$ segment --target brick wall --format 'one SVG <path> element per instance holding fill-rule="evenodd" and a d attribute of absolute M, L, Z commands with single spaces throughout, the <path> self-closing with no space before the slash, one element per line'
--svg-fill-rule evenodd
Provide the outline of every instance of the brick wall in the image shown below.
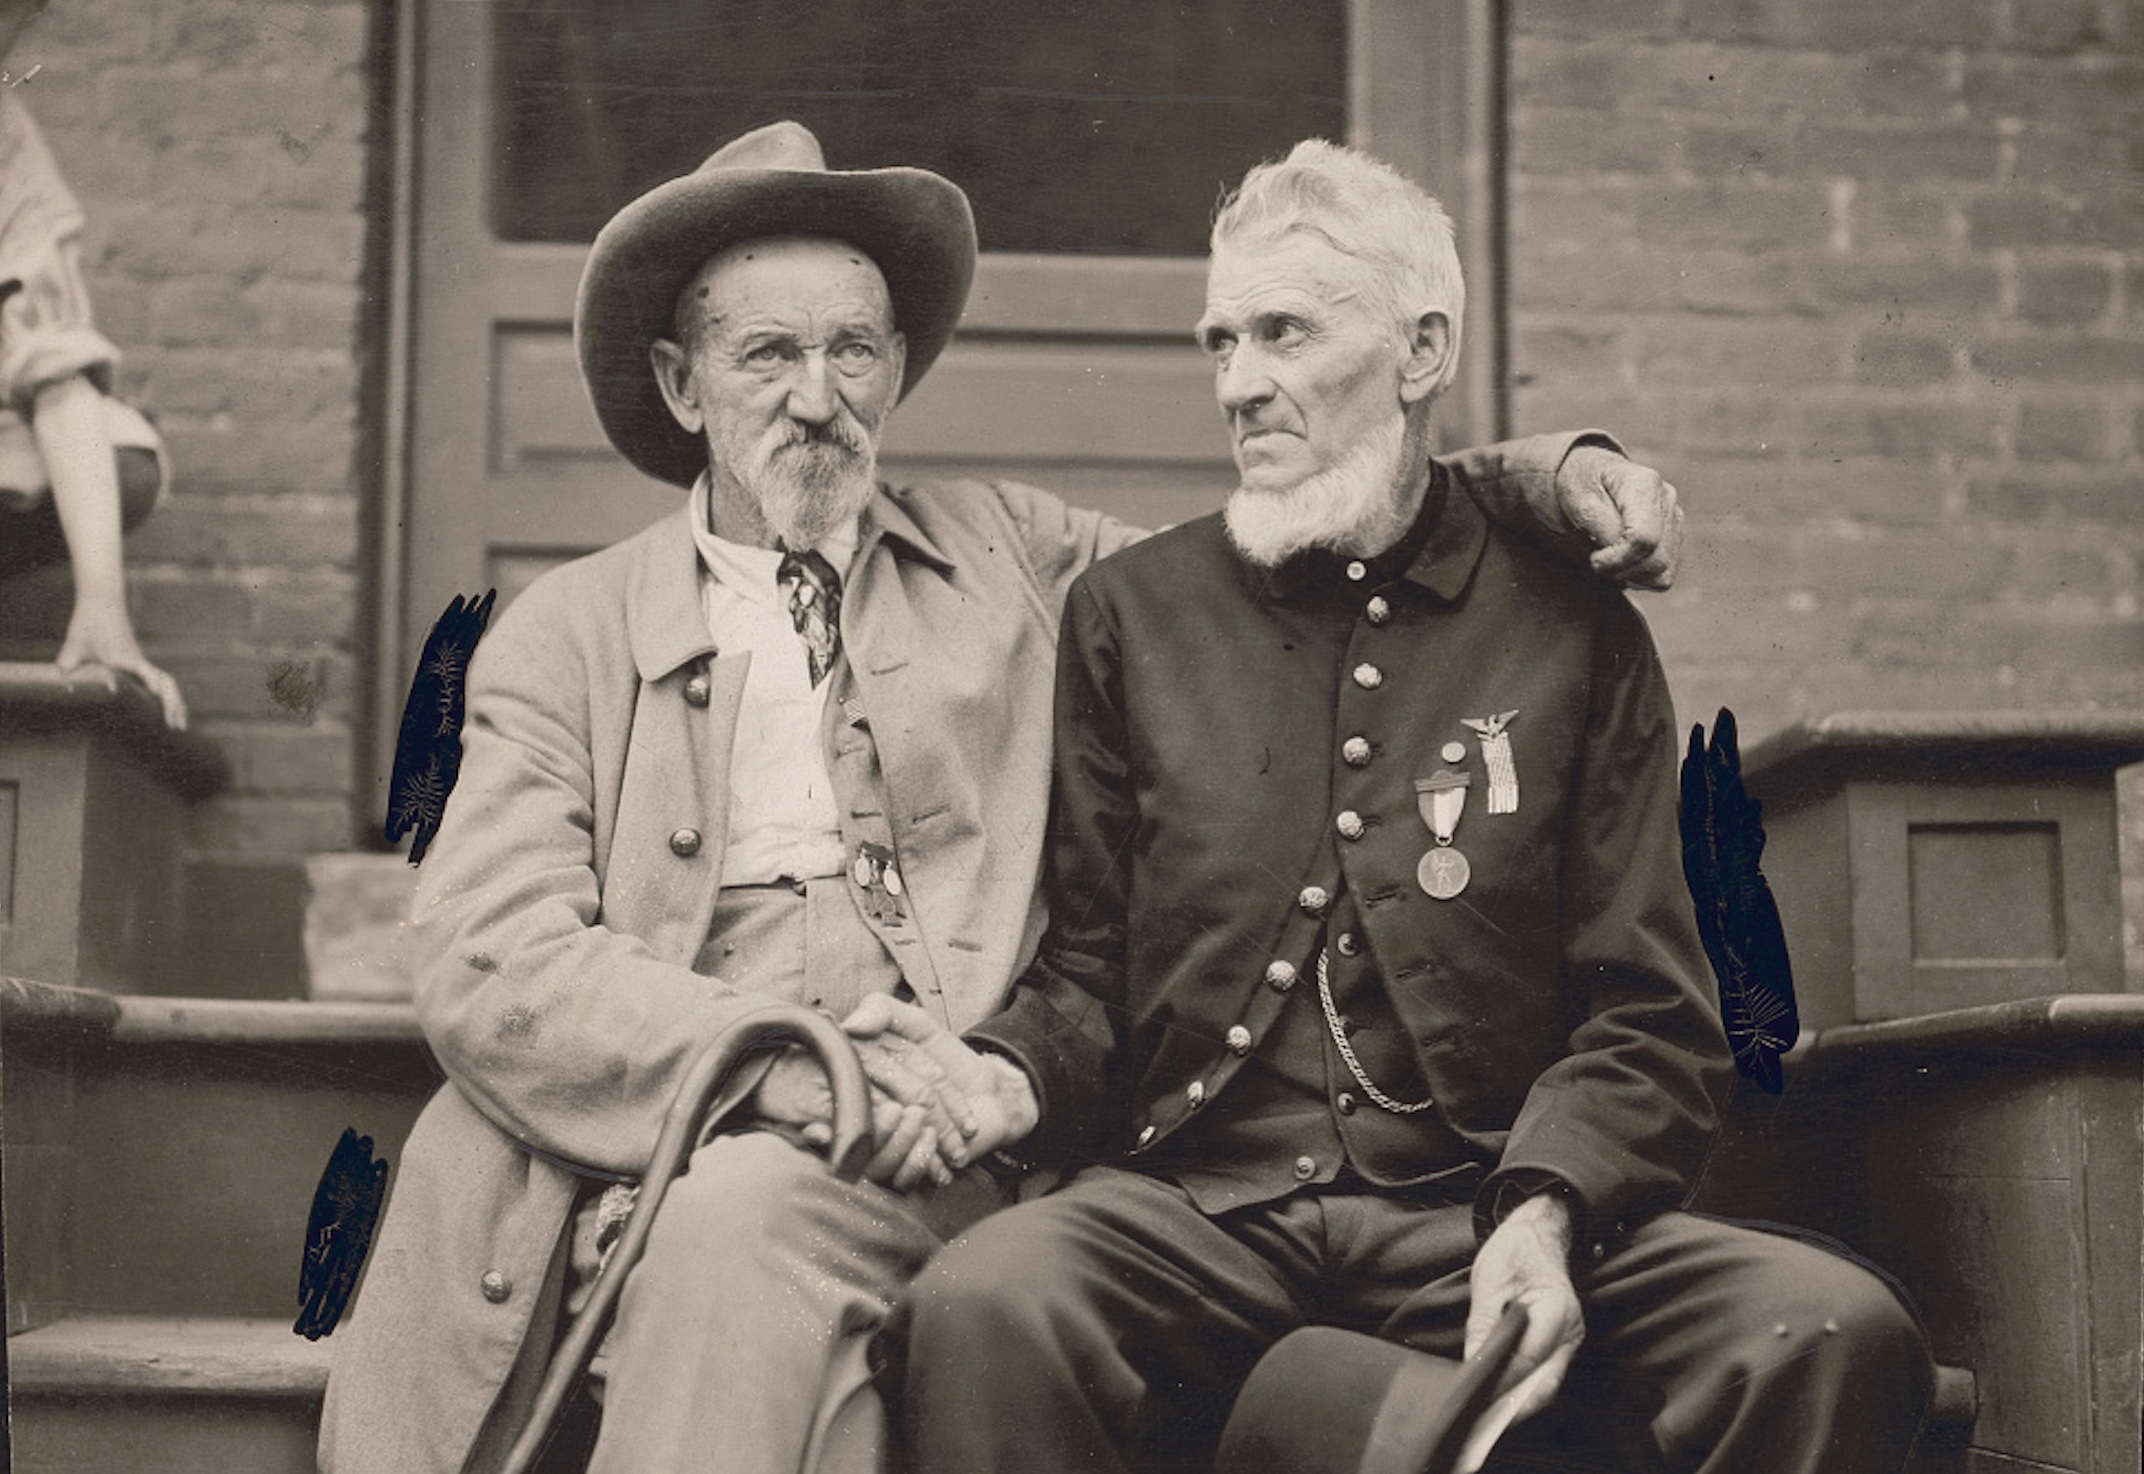
<path fill-rule="evenodd" d="M 1686 723 L 1729 704 L 1753 733 L 1801 716 L 1851 708 L 2144 706 L 2144 5 L 2134 0 L 1514 0 L 1512 41 L 1513 361 L 1520 428 L 1605 423 L 1671 474 L 1695 521 L 1687 575 L 1673 594 L 1646 602 Z M 2133 938 L 2144 895 L 2144 781 L 2132 772 L 2124 811 Z"/>
<path fill-rule="evenodd" d="M 1674 476 L 1696 521 L 1688 574 L 1675 593 L 1647 602 L 1688 720 L 1728 703 L 1758 733 L 1794 716 L 1857 706 L 2144 705 L 2144 4 L 2137 0 L 1512 0 L 1512 357 L 1519 428 L 1605 422 Z M 174 497 L 129 547 L 136 615 L 152 653 L 180 677 L 201 728 L 231 752 L 238 787 L 200 816 L 196 852 L 289 855 L 350 845 L 359 583 L 359 426 L 369 101 L 367 4 L 162 0 L 56 0 L 10 63 L 43 67 L 24 95 L 91 214 L 89 270 L 102 324 L 126 352 L 122 391 L 159 417 L 177 464 Z M 2144 802 L 2130 803 L 2126 831 L 2144 854 Z"/>
<path fill-rule="evenodd" d="M 133 612 L 149 653 L 179 679 L 198 727 L 231 754 L 236 790 L 202 811 L 190 847 L 197 852 L 291 855 L 351 842 L 352 734 L 361 689 L 353 656 L 358 604 L 358 417 L 368 102 L 366 4 L 241 3 L 237 0 L 55 0 L 8 59 L 11 72 L 42 67 L 22 91 L 90 218 L 86 266 L 100 325 L 124 352 L 120 392 L 157 419 L 175 464 L 172 497 L 128 543 Z"/>

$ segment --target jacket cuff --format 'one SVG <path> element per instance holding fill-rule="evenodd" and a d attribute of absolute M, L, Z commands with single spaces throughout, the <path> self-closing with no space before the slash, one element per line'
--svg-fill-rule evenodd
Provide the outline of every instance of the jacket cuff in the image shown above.
<path fill-rule="evenodd" d="M 1523 1201 L 1546 1194 L 1557 1196 L 1564 1201 L 1571 1221 L 1571 1253 L 1574 1264 L 1582 1259 L 1604 1257 L 1593 1253 L 1588 1234 L 1590 1215 L 1578 1190 L 1564 1177 L 1539 1169 L 1520 1168 L 1490 1176 L 1478 1194 L 1473 1217 L 1477 1242 L 1484 1242 Z"/>
<path fill-rule="evenodd" d="M 1628 452 L 1612 434 L 1603 430 L 1588 428 L 1569 435 L 1563 454 L 1566 458 L 1571 451 L 1584 446 L 1602 448 L 1627 458 Z"/>

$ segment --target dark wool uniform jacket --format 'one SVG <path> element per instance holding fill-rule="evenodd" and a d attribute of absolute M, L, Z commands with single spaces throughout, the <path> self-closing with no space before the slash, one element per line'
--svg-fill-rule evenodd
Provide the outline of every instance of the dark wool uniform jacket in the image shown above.
<path fill-rule="evenodd" d="M 1212 1132 L 1208 1122 L 1260 1088 L 1232 1091 L 1295 1009 L 1320 1010 L 1312 968 L 1338 896 L 1413 1053 L 1411 1079 L 1437 1103 L 1410 1127 L 1479 1162 L 1481 1221 L 1504 1185 L 1561 1180 L 1595 1233 L 1685 1197 L 1711 1140 L 1731 1066 L 1679 861 L 1673 711 L 1645 624 L 1619 592 L 1504 535 L 1436 477 L 1407 564 L 1387 572 L 1318 553 L 1263 571 L 1234 553 L 1217 516 L 1162 534 L 1097 565 L 1072 585 L 1060 642 L 1048 887 L 1053 924 L 1005 1010 L 970 1034 L 1029 1070 L 1043 1109 L 1030 1156 L 1167 1169 L 1173 1142 L 1258 1141 L 1257 1131 Z M 1435 900 L 1417 883 L 1417 864 L 1434 843 L 1413 786 L 1443 768 L 1471 778 L 1453 844 L 1471 863 L 1471 881 L 1455 899 Z M 1482 738 L 1464 722 L 1508 713 L 1517 810 L 1491 815 Z M 1329 1179 L 1327 1166 L 1296 1158 L 1297 1178 Z"/>

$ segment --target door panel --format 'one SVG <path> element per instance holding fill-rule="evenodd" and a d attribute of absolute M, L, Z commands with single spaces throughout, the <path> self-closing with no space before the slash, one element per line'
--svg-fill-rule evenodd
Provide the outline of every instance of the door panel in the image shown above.
<path fill-rule="evenodd" d="M 882 457 L 889 479 L 1011 475 L 1147 526 L 1180 521 L 1216 507 L 1233 480 L 1205 363 L 1188 336 L 1203 302 L 1202 224 L 1216 192 L 1182 182 L 1214 173 L 1228 179 L 1277 146 L 1256 132 L 1342 114 L 1348 135 L 1437 187 L 1460 222 L 1471 295 L 1466 375 L 1441 412 L 1448 440 L 1494 423 L 1496 283 L 1493 94 L 1498 16 L 1489 0 L 1431 6 L 1400 0 L 1215 0 L 1157 8 L 1130 0 L 1073 0 L 1065 15 L 1139 14 L 1143 21 L 1099 42 L 1026 31 L 976 38 L 997 65 L 1049 76 L 1091 53 L 1145 90 L 1116 95 L 1008 86 L 979 62 L 962 75 L 960 99 L 884 99 L 865 86 L 812 97 L 809 67 L 764 79 L 733 70 L 720 93 L 655 98 L 629 117 L 605 98 L 522 76 L 499 80 L 498 26 L 548 23 L 578 0 L 467 0 L 408 6 L 404 42 L 415 47 L 415 164 L 405 507 L 407 563 L 399 648 L 382 652 L 403 673 L 451 596 L 499 586 L 501 607 L 545 567 L 630 534 L 678 506 L 682 493 L 637 474 L 607 447 L 577 379 L 570 318 L 585 245 L 555 237 L 560 219 L 582 232 L 614 204 L 502 208 L 492 181 L 510 177 L 547 199 L 555 175 L 587 170 L 627 196 L 683 169 L 742 127 L 786 113 L 815 127 L 836 168 L 915 163 L 941 168 L 975 195 L 985 250 L 960 335 L 889 424 Z M 700 45 L 721 28 L 755 24 L 819 48 L 889 16 L 946 16 L 980 0 L 786 0 L 785 5 L 622 0 L 602 9 L 603 23 Z M 1309 17 L 1281 48 L 1165 86 L 1143 52 L 1176 45 L 1188 59 L 1217 24 L 1262 38 L 1299 10 Z M 1341 45 L 1345 104 L 1319 93 L 1275 109 L 1276 77 L 1321 75 L 1304 47 Z M 1028 246 L 1055 230 L 1076 249 L 990 252 L 993 231 Z M 948 121 L 988 115 L 993 157 Z M 577 162 L 513 157 L 510 144 L 530 137 Z M 1125 237 L 1143 249 L 1107 255 L 1095 243 Z M 583 23 L 574 46 L 613 40 Z M 766 109 L 737 124 L 718 120 L 739 107 Z M 816 31 L 795 21 L 806 10 L 831 18 Z M 1193 217 L 1165 208 L 1189 193 Z M 857 61 L 854 78 L 886 77 Z"/>

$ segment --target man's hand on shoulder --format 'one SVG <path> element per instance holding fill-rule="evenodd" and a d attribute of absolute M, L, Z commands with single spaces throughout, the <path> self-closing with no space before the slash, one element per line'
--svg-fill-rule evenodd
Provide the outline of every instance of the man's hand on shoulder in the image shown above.
<path fill-rule="evenodd" d="M 1504 1428 L 1547 1407 L 1560 1387 L 1584 1335 L 1583 1313 L 1568 1269 L 1573 1229 L 1569 1205 L 1556 1193 L 1540 1193 L 1517 1204 L 1483 1243 L 1471 1271 L 1471 1300 L 1464 1341 L 1465 1356 L 1472 1358 L 1489 1335 L 1508 1303 L 1519 1302 L 1528 1312 L 1528 1328 L 1499 1389 L 1499 1396 L 1484 1415 L 1459 1462 L 1460 1468 L 1475 1467 Z"/>
<path fill-rule="evenodd" d="M 1596 545 L 1589 562 L 1596 573 L 1640 589 L 1663 590 L 1671 586 L 1678 566 L 1684 533 L 1683 515 L 1674 486 L 1657 472 L 1604 446 L 1581 444 L 1571 449 L 1558 468 L 1555 483 L 1559 510 L 1565 520 Z"/>
<path fill-rule="evenodd" d="M 867 998 L 842 1026 L 857 1043 L 868 1076 L 887 1094 L 905 1093 L 910 1105 L 944 1109 L 952 1129 L 935 1131 L 938 1156 L 947 1167 L 959 1168 L 1025 1138 L 1034 1128 L 1040 1114 L 1027 1075 L 1009 1060 L 978 1052 L 921 1009 L 883 994 Z"/>

